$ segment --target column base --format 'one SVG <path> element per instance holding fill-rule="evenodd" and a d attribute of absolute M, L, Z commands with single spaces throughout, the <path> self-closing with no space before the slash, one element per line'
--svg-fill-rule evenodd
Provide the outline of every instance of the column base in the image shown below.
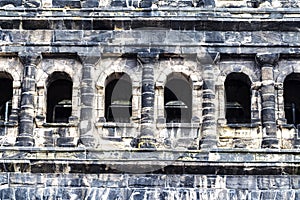
<path fill-rule="evenodd" d="M 277 138 L 263 138 L 262 144 L 262 148 L 267 148 L 278 149 L 279 147 L 279 142 Z"/>
<path fill-rule="evenodd" d="M 156 148 L 156 140 L 153 138 L 149 138 L 143 137 L 145 138 L 141 138 L 139 139 L 137 147 L 140 149 L 148 149 L 155 150 Z"/>
<path fill-rule="evenodd" d="M 34 146 L 35 142 L 35 140 L 31 137 L 33 136 L 18 136 L 16 140 L 15 146 L 23 146 L 27 147 L 31 146 L 30 147 Z"/>
<path fill-rule="evenodd" d="M 85 136 L 81 136 L 80 139 L 79 143 L 85 146 L 86 147 L 94 147 L 96 146 L 96 142 L 94 137 L 89 135 Z"/>
<path fill-rule="evenodd" d="M 200 149 L 209 149 L 216 148 L 217 146 L 217 139 L 201 139 L 199 145 Z"/>

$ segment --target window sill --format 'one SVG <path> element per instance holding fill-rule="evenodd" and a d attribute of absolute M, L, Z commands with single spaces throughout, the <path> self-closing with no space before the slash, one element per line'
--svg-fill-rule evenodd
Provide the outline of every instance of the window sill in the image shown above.
<path fill-rule="evenodd" d="M 98 122 L 97 124 L 96 122 L 96 127 L 111 128 L 117 127 L 120 128 L 137 128 L 139 125 L 135 123 L 129 122 L 131 123 L 127 123 L 111 122 Z"/>
<path fill-rule="evenodd" d="M 282 128 L 293 129 L 291 128 L 297 129 L 297 127 L 293 124 L 282 124 L 281 126 Z"/>
<path fill-rule="evenodd" d="M 16 121 L 9 121 L 7 122 L 0 120 L 0 127 L 17 127 L 18 126 L 18 122 Z"/>
<path fill-rule="evenodd" d="M 75 127 L 79 124 L 75 123 L 77 124 L 73 123 L 43 123 L 43 127 Z"/>
<path fill-rule="evenodd" d="M 167 128 L 199 128 L 201 124 L 197 123 L 167 123 L 163 124 L 159 124 L 166 127 Z"/>
<path fill-rule="evenodd" d="M 228 123 L 230 124 L 222 125 L 222 127 L 238 128 L 254 128 L 259 127 L 259 124 L 257 123 Z"/>

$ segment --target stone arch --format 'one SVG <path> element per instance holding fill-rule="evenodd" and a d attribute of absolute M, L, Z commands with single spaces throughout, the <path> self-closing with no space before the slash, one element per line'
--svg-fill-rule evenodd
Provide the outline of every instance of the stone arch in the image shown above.
<path fill-rule="evenodd" d="M 300 96 L 299 92 L 300 88 L 300 73 L 298 72 L 292 72 L 285 76 L 283 83 L 283 103 L 284 114 L 287 124 L 291 124 L 295 125 L 296 128 L 299 123 L 300 125 Z"/>
<path fill-rule="evenodd" d="M 194 89 L 198 86 L 202 86 L 202 79 L 201 75 L 197 72 L 189 68 L 189 70 L 182 70 L 180 65 L 176 65 L 171 69 L 167 67 L 163 68 L 163 70 L 159 72 L 159 73 L 155 81 L 156 85 L 159 86 L 159 85 L 163 86 L 166 84 L 168 76 L 173 73 L 180 73 L 189 78 L 190 82 L 191 80 L 192 88 Z"/>
<path fill-rule="evenodd" d="M 124 73 L 112 73 L 106 78 L 105 85 L 105 111 L 105 115 L 106 121 L 115 122 L 119 122 L 126 123 L 130 122 L 130 119 L 132 115 L 132 82 L 128 74 Z"/>
<path fill-rule="evenodd" d="M 42 61 L 42 65 L 39 69 L 37 73 L 37 85 L 41 87 L 41 86 L 45 86 L 46 81 L 49 76 L 50 75 L 56 71 L 64 72 L 70 76 L 73 82 L 73 88 L 78 88 L 80 87 L 81 71 L 81 67 L 82 65 L 74 59 L 66 59 L 68 60 L 62 59 L 45 59 Z"/>
<path fill-rule="evenodd" d="M 221 75 L 217 77 L 217 83 L 224 83 L 225 80 L 228 75 L 233 72 L 240 73 L 242 73 L 248 76 L 251 82 L 252 83 L 260 80 L 260 78 L 254 73 L 254 69 L 250 67 L 244 65 L 238 64 L 232 64 L 232 67 L 224 68 L 226 69 L 221 70 Z"/>
<path fill-rule="evenodd" d="M 164 88 L 164 106 L 166 122 L 169 123 L 189 123 L 191 122 L 192 114 L 192 102 L 193 98 L 192 91 L 192 82 L 189 77 L 182 73 L 174 72 L 167 76 L 167 79 Z"/>
<path fill-rule="evenodd" d="M 105 89 L 107 77 L 108 77 L 112 74 L 117 73 L 121 74 L 123 73 L 128 75 L 131 81 L 132 87 L 132 118 L 138 118 L 140 114 L 140 110 L 139 103 L 141 76 L 139 69 L 139 67 L 136 62 L 134 59 L 132 59 L 134 62 L 130 64 L 131 66 L 127 66 L 128 59 L 123 57 L 116 57 L 118 58 L 112 57 L 114 58 L 106 58 L 102 59 L 102 61 L 98 63 L 97 68 L 102 70 L 100 70 L 97 75 L 96 84 L 97 91 L 96 98 L 97 103 L 96 104 L 96 116 L 99 118 L 100 122 L 102 118 L 105 118 Z M 132 66 L 132 65 L 136 64 L 136 66 Z"/>
<path fill-rule="evenodd" d="M 4 71 L 0 71 L 0 120 L 8 121 L 8 118 L 11 113 L 12 108 L 13 90 L 13 77 L 8 73 Z"/>
<path fill-rule="evenodd" d="M 19 59 L 14 57 L 12 58 L 0 58 L 0 71 L 2 71 L 10 74 L 13 80 L 13 86 L 14 88 L 19 87 L 21 86 L 22 74 L 22 65 L 19 60 Z M 15 67 L 10 67 L 13 66 Z"/>
<path fill-rule="evenodd" d="M 281 74 L 280 72 L 277 78 L 276 77 L 276 82 L 278 83 L 282 83 L 283 85 L 283 83 L 287 76 L 288 76 L 293 73 L 298 73 L 300 72 L 300 68 L 299 66 L 299 70 L 295 70 L 295 68 L 290 66 L 287 67 L 283 69 L 285 70 L 280 70 Z"/>
<path fill-rule="evenodd" d="M 133 71 L 129 69 L 124 67 L 120 67 L 119 65 L 121 65 L 125 66 L 126 64 L 125 59 L 121 58 L 116 61 L 112 63 L 109 63 L 112 65 L 108 67 L 104 66 L 99 66 L 104 69 L 100 72 L 96 82 L 96 87 L 99 88 L 104 88 L 105 86 L 105 82 L 107 77 L 114 73 L 123 73 L 128 74 L 133 84 L 135 83 L 139 83 L 140 82 L 140 78 L 136 73 L 132 73 Z"/>
<path fill-rule="evenodd" d="M 250 123 L 251 121 L 251 81 L 249 77 L 249 76 L 242 72 L 232 72 L 227 75 L 224 83 L 225 91 L 225 97 L 226 105 L 225 103 L 226 113 L 226 118 L 228 123 Z"/>
<path fill-rule="evenodd" d="M 55 71 L 49 75 L 46 81 L 47 94 L 47 98 L 46 103 L 47 107 L 46 118 L 46 122 L 53 123 L 68 123 L 69 117 L 71 116 L 72 112 L 72 100 L 73 86 L 73 82 L 70 76 L 70 75 L 65 72 L 59 71 Z"/>

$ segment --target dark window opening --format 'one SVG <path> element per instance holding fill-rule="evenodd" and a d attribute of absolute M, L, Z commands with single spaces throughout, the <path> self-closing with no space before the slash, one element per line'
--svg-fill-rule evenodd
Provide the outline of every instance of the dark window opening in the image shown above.
<path fill-rule="evenodd" d="M 13 88 L 13 80 L 11 76 L 7 73 L 5 72 L 1 72 L 0 75 L 0 120 L 7 121 L 8 121 L 9 116 L 11 113 L 12 106 Z"/>
<path fill-rule="evenodd" d="M 285 115 L 287 122 L 287 124 L 294 124 L 295 126 L 300 123 L 300 77 L 300 73 L 293 73 L 289 75 L 285 78 L 284 85 L 284 107 Z"/>
<path fill-rule="evenodd" d="M 164 89 L 164 102 L 166 121 L 168 123 L 189 123 L 191 122 L 192 112 L 192 90 L 191 85 L 188 79 L 183 75 L 179 73 L 174 73 L 168 77 L 167 82 Z"/>
<path fill-rule="evenodd" d="M 248 76 L 242 73 L 232 73 L 227 76 L 227 77 L 225 81 L 226 101 L 226 115 L 227 123 L 250 123 L 251 121 L 251 94 L 250 92 L 251 88 L 251 84 L 250 80 Z"/>
<path fill-rule="evenodd" d="M 130 119 L 132 115 L 132 86 L 130 78 L 127 74 L 121 73 L 114 73 L 106 79 L 105 96 L 105 116 L 107 121 L 110 122 L 115 122 L 126 123 L 130 122 Z"/>
<path fill-rule="evenodd" d="M 68 123 L 69 117 L 71 116 L 72 108 L 72 89 L 73 85 L 72 80 L 69 75 L 64 72 L 55 72 L 49 77 L 48 81 L 47 94 L 47 110 L 46 121 L 49 123 Z"/>

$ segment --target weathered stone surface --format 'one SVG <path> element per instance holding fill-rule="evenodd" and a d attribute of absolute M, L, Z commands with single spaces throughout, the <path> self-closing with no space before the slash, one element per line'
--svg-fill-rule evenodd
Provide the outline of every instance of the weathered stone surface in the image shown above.
<path fill-rule="evenodd" d="M 1 109 L 0 126 L 0 186 L 0 199 L 299 199 L 298 163 L 299 131 L 296 123 L 287 125 L 289 116 L 286 103 L 285 80 L 292 73 L 297 74 L 292 81 L 298 81 L 299 65 L 299 11 L 295 9 L 299 5 L 294 1 L 250 2 L 171 0 L 166 1 L 80 0 L 35 0 L 13 1 L 0 1 L 0 79 L 11 79 L 13 84 L 10 115 L 3 120 Z M 131 115 L 128 123 L 107 122 L 106 101 L 111 101 L 104 92 L 111 74 L 126 73 L 132 82 Z M 191 123 L 166 123 L 164 87 L 174 73 L 186 78 L 191 91 Z M 227 109 L 225 81 L 230 73 L 243 74 L 250 79 L 244 80 L 250 92 L 250 113 L 249 123 L 238 123 L 230 124 L 226 122 Z M 72 83 L 71 114 L 64 123 L 47 123 L 49 84 L 53 81 L 49 78 L 53 72 L 65 72 Z M 62 98 L 56 101 L 57 107 L 66 99 Z M 2 107 L 3 91 L 0 91 L 0 102 Z M 188 106 L 183 100 L 181 106 Z"/>

